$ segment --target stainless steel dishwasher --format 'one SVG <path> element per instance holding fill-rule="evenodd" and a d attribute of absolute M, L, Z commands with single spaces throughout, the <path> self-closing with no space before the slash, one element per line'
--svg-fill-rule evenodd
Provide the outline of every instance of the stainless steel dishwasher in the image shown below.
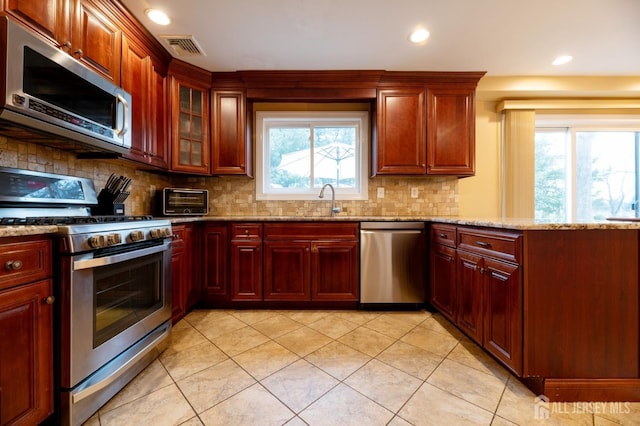
<path fill-rule="evenodd" d="M 419 308 L 425 305 L 426 299 L 426 267 L 428 260 L 426 256 L 426 245 L 425 224 L 421 222 L 362 222 L 360 230 L 360 263 L 361 267 L 360 280 L 360 303 L 362 308 L 392 307 L 397 308 Z"/>

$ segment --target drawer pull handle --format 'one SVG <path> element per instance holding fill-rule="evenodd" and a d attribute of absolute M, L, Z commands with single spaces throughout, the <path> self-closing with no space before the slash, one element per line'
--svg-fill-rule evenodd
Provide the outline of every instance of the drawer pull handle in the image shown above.
<path fill-rule="evenodd" d="M 448 235 L 443 233 L 440 233 L 439 236 L 440 238 L 447 239 L 448 237 Z"/>
<path fill-rule="evenodd" d="M 50 305 L 54 303 L 55 301 L 55 297 L 53 296 L 49 296 L 43 299 L 44 303 Z"/>
<path fill-rule="evenodd" d="M 481 241 L 477 241 L 476 244 L 482 247 L 489 247 L 492 245 L 489 243 Z"/>
<path fill-rule="evenodd" d="M 23 265 L 23 264 L 21 260 L 10 260 L 5 263 L 5 269 L 11 271 L 16 271 L 21 269 Z"/>

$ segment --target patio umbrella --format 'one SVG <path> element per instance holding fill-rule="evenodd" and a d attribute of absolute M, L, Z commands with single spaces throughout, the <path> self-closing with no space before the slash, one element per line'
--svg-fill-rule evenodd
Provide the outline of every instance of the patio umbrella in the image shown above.
<path fill-rule="evenodd" d="M 286 171 L 294 175 L 305 177 L 310 177 L 312 171 L 311 166 L 313 160 L 313 175 L 314 179 L 320 179 L 332 181 L 339 187 L 341 181 L 349 179 L 354 179 L 356 171 L 354 147 L 343 143 L 333 143 L 326 145 L 314 148 L 313 153 L 313 159 L 310 158 L 311 150 L 302 150 L 289 153 L 283 155 L 277 169 Z"/>

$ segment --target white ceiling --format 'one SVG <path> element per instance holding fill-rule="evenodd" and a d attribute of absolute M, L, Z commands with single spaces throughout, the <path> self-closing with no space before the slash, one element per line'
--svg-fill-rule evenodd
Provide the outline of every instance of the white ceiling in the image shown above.
<path fill-rule="evenodd" d="M 261 70 L 332 70 L 485 71 L 492 76 L 640 76 L 640 0 L 293 0 L 120 0 L 154 35 L 192 35 L 207 56 L 179 58 L 210 71 Z M 160 8 L 170 15 L 172 23 L 165 27 L 150 22 L 143 12 L 149 7 Z M 407 35 L 417 26 L 425 26 L 431 33 L 428 43 L 420 46 L 410 45 Z M 571 54 L 575 60 L 562 67 L 551 66 L 551 61 L 559 54 Z"/>

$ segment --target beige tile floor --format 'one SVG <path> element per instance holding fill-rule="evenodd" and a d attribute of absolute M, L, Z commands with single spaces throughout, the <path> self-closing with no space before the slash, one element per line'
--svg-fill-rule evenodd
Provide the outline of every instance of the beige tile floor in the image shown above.
<path fill-rule="evenodd" d="M 640 402 L 602 405 L 540 403 L 530 391 L 439 315 L 426 312 L 308 311 L 253 310 L 196 310 L 174 326 L 169 348 L 87 422 L 88 426 L 135 425 L 378 425 L 528 425 L 533 424 L 574 425 L 640 425 Z"/>

